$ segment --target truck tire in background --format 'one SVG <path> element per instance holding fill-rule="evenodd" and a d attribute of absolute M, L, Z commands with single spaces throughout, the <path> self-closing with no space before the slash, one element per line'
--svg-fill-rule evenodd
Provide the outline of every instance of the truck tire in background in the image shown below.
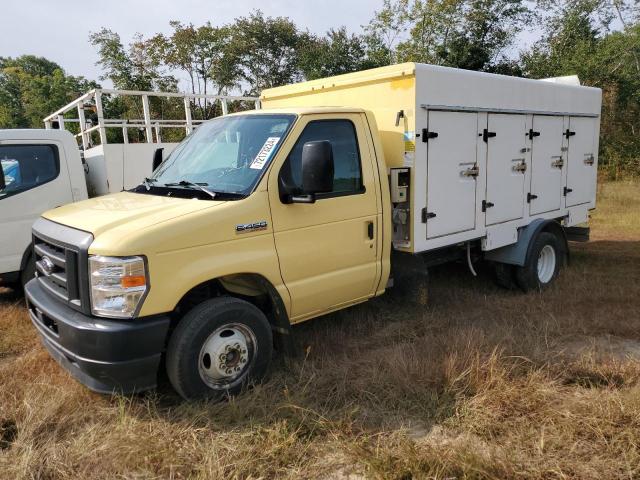
<path fill-rule="evenodd" d="M 230 297 L 220 297 L 203 302 L 195 307 L 184 316 L 172 334 L 167 348 L 166 363 L 167 374 L 173 387 L 184 399 L 211 398 L 218 399 L 237 394 L 244 388 L 261 381 L 266 373 L 270 363 L 273 349 L 273 343 L 271 327 L 265 315 L 255 306 L 245 301 Z"/>
<path fill-rule="evenodd" d="M 560 238 L 556 235 L 550 232 L 542 232 L 537 234 L 532 244 L 524 266 L 520 267 L 515 267 L 515 279 L 518 286 L 525 292 L 536 289 L 540 290 L 548 286 L 557 278 L 559 271 L 565 260 L 565 252 Z"/>
<path fill-rule="evenodd" d="M 519 287 L 516 282 L 515 273 L 515 266 L 510 264 L 495 262 L 493 266 L 494 268 L 494 281 L 498 286 L 508 290 L 513 290 Z"/>

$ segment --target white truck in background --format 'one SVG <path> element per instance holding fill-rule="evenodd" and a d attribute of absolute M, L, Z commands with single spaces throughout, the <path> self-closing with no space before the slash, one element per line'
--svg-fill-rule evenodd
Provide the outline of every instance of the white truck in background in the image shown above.
<path fill-rule="evenodd" d="M 198 102 L 206 106 L 220 101 L 222 113 L 226 115 L 230 101 L 245 101 L 258 108 L 257 98 L 249 97 L 199 95 L 175 93 L 93 89 L 44 119 L 46 129 L 14 129 L 0 130 L 0 284 L 11 287 L 24 285 L 34 274 L 35 268 L 31 245 L 31 228 L 35 220 L 44 212 L 62 205 L 133 188 L 152 173 L 154 166 L 173 150 L 178 142 L 162 142 L 162 129 L 183 129 L 187 135 L 205 120 L 192 118 L 192 107 Z M 102 104 L 104 97 L 128 97 L 129 101 L 140 101 L 143 119 L 113 119 L 105 117 Z M 150 97 L 172 98 L 184 103 L 184 119 L 152 119 L 149 102 Z M 107 139 L 107 129 L 122 130 L 122 142 L 110 143 Z M 143 132 L 144 141 L 133 143 L 129 138 L 131 131 Z M 77 124 L 78 135 L 74 135 L 66 129 L 66 124 Z M 94 114 L 95 120 L 89 120 L 86 111 Z M 76 112 L 76 118 L 69 118 L 70 112 Z"/>
<path fill-rule="evenodd" d="M 36 129 L 22 129 L 18 130 L 0 130 L 0 276 L 4 284 L 24 283 L 33 276 L 35 269 L 30 252 L 31 228 L 35 220 L 45 211 L 58 206 L 88 198 L 84 170 L 77 144 L 72 134 L 67 131 Z"/>

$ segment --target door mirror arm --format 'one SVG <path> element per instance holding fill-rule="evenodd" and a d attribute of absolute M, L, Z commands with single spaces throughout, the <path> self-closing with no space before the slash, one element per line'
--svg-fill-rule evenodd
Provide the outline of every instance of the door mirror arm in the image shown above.
<path fill-rule="evenodd" d="M 154 152 L 152 163 L 152 171 L 155 171 L 162 162 L 163 160 L 163 152 L 164 148 L 157 148 Z"/>

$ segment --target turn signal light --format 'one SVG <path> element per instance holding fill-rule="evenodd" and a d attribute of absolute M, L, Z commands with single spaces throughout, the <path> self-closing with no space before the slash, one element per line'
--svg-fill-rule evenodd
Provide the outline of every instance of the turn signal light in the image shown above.
<path fill-rule="evenodd" d="M 121 287 L 123 288 L 142 287 L 146 285 L 146 280 L 144 276 L 126 276 L 121 278 Z"/>

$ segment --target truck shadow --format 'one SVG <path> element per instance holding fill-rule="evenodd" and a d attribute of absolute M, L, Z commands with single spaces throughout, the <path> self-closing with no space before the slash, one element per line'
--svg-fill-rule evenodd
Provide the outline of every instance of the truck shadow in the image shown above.
<path fill-rule="evenodd" d="M 22 290 L 16 289 L 11 288 L 0 285 L 0 309 L 6 304 L 18 302 L 24 300 L 24 296 Z"/>
<path fill-rule="evenodd" d="M 191 412 L 188 416 L 205 414 L 209 426 L 234 428 L 249 423 L 272 423 L 287 420 L 317 427 L 325 421 L 347 422 L 355 428 L 379 430 L 402 427 L 427 431 L 453 414 L 460 399 L 470 394 L 496 367 L 496 362 L 508 370 L 516 365 L 520 375 L 557 362 L 561 341 L 574 335 L 619 335 L 633 338 L 640 329 L 640 241 L 598 241 L 573 246 L 571 266 L 564 269 L 556 282 L 543 292 L 506 291 L 492 283 L 493 270 L 489 264 L 480 262 L 475 265 L 478 276 L 473 278 L 465 264 L 448 264 L 431 269 L 428 282 L 417 278 L 413 296 L 391 292 L 366 303 L 295 326 L 293 330 L 299 354 L 296 358 L 276 357 L 270 378 L 250 391 L 226 402 L 184 404 L 164 384 L 153 398 L 160 410 L 175 416 L 175 409 Z"/>
<path fill-rule="evenodd" d="M 563 270 L 557 282 L 544 292 L 507 291 L 493 285 L 491 265 L 476 263 L 477 277 L 473 277 L 465 264 L 449 264 L 431 269 L 428 280 L 416 279 L 412 295 L 392 291 L 369 302 L 292 327 L 299 356 L 292 358 L 276 355 L 269 379 L 245 393 L 223 402 L 183 402 L 163 380 L 156 391 L 127 398 L 91 395 L 71 379 L 65 380 L 88 402 L 103 401 L 119 408 L 123 401 L 127 402 L 129 414 L 145 419 L 160 418 L 171 423 L 200 426 L 215 431 L 289 422 L 302 431 L 321 433 L 330 424 L 346 425 L 357 430 L 383 431 L 403 427 L 425 431 L 441 423 L 455 412 L 459 402 L 473 393 L 499 365 L 524 375 L 538 368 L 563 370 L 557 353 L 565 341 L 578 335 L 595 337 L 608 335 L 637 340 L 640 322 L 640 241 L 596 241 L 572 246 L 571 266 Z M 0 288 L 0 307 L 12 307 L 24 301 L 19 292 Z M 43 352 L 44 368 L 58 370 Z"/>

